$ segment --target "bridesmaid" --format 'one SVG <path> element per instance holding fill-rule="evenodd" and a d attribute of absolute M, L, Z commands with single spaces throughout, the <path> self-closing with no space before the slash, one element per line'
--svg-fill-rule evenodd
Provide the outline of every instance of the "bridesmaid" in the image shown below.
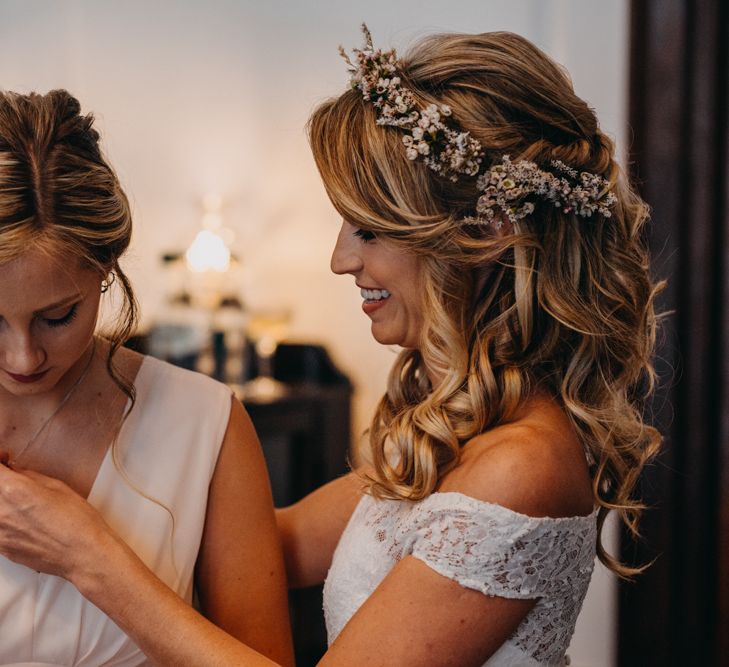
<path fill-rule="evenodd" d="M 196 617 L 200 627 L 244 641 L 271 659 L 284 664 L 293 664 L 283 564 L 263 459 L 250 420 L 225 385 L 120 347 L 135 325 L 136 307 L 131 287 L 118 262 L 131 240 L 131 218 L 128 202 L 112 169 L 101 154 L 91 116 L 81 114 L 78 101 L 63 90 L 43 95 L 0 94 L 0 448 L 13 469 L 24 471 L 1 481 L 3 499 L 20 502 L 15 519 L 5 504 L 0 511 L 3 539 L 15 551 L 26 543 L 12 522 L 38 513 L 59 531 L 54 546 L 62 552 L 79 562 L 93 551 L 102 562 L 112 563 L 114 547 L 124 551 L 154 572 L 156 585 L 170 591 L 187 608 L 195 585 L 204 617 Z M 0 663 L 58 665 L 150 665 L 139 646 L 69 581 L 35 571 L 48 569 L 47 563 L 19 564 L 0 556 Z M 100 303 L 113 283 L 120 288 L 121 308 L 115 330 L 106 338 L 95 334 Z M 141 610 L 133 612 L 157 635 L 179 643 L 184 639 Z M 43 497 L 26 496 L 31 480 L 42 480 L 50 506 L 42 507 Z M 70 490 L 79 514 L 64 514 Z M 70 575 L 72 562 L 53 572 Z M 83 535 L 94 544 L 76 541 Z"/>

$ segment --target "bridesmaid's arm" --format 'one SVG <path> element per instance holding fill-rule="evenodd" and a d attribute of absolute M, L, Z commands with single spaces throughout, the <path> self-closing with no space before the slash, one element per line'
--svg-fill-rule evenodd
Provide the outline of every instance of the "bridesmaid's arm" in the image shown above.
<path fill-rule="evenodd" d="M 102 610 L 129 635 L 154 664 L 162 666 L 207 667 L 230 665 L 245 665 L 249 667 L 273 667 L 280 664 L 245 645 L 202 616 L 180 598 L 160 580 L 119 540 L 115 540 L 113 535 L 106 532 L 107 546 L 101 549 L 106 555 L 102 566 L 97 560 L 87 568 L 79 567 L 75 574 L 69 577 L 83 595 Z M 289 665 L 294 663 L 287 658 L 282 664 Z"/>
<path fill-rule="evenodd" d="M 293 652 L 288 611 L 287 586 L 279 536 L 274 517 L 269 477 L 255 430 L 241 403 L 233 398 L 230 419 L 210 488 L 205 528 L 196 569 L 196 583 L 202 611 L 207 618 L 231 635 L 275 661 L 287 665 L 293 665 Z"/>
<path fill-rule="evenodd" d="M 256 434 L 242 405 L 234 399 L 221 450 L 210 487 L 205 527 L 196 569 L 196 581 L 205 618 L 196 612 L 156 577 L 126 544 L 110 530 L 97 511 L 64 483 L 31 471 L 15 471 L 0 465 L 0 553 L 27 566 L 69 579 L 88 599 L 113 619 L 154 662 L 163 665 L 293 665 L 284 565 L 274 516 L 267 472 Z"/>
<path fill-rule="evenodd" d="M 88 599 L 117 623 L 156 664 L 206 666 L 237 664 L 253 666 L 292 664 L 288 628 L 280 626 L 286 615 L 280 611 L 281 561 L 270 530 L 273 518 L 266 474 L 254 434 L 243 410 L 236 405 L 211 488 L 209 516 L 197 570 L 203 605 L 212 618 L 240 636 L 250 635 L 260 651 L 252 649 L 195 611 L 158 579 L 109 527 L 98 512 L 64 483 L 32 471 L 12 470 L 0 464 L 0 554 L 32 568 L 66 578 Z M 360 496 L 359 481 L 350 474 L 330 484 L 279 514 L 282 535 L 295 584 L 304 585 L 323 580 L 337 542 Z M 272 583 L 258 587 L 246 575 L 267 565 Z M 260 601 L 242 613 L 236 611 L 249 592 Z M 261 613 L 275 625 L 271 632 L 256 619 Z M 240 467 L 249 472 L 244 482 L 230 470 Z M 279 657 L 272 659 L 261 654 L 260 650 Z M 225 530 L 228 520 L 234 524 L 230 531 Z M 256 544 L 260 529 L 261 549 Z"/>
<path fill-rule="evenodd" d="M 155 576 L 128 546 L 114 533 L 95 509 L 64 483 L 32 471 L 16 471 L 0 465 L 0 554 L 31 568 L 66 578 L 88 599 L 105 613 L 126 632 L 156 665 L 208 667 L 228 665 L 245 665 L 251 667 L 269 667 L 279 664 L 245 645 L 199 614 Z"/>

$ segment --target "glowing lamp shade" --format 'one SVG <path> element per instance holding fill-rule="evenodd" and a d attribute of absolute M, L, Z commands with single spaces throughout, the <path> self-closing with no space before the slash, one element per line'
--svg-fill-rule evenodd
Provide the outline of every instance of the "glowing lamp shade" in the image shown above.
<path fill-rule="evenodd" d="M 185 253 L 186 262 L 191 271 L 199 273 L 209 271 L 213 271 L 221 273 L 227 271 L 230 265 L 230 251 L 221 236 L 209 230 L 201 230 Z"/>

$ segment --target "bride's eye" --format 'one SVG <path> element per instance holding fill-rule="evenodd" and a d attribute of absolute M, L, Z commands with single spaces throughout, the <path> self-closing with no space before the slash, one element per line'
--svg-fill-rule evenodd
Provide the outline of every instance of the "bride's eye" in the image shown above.
<path fill-rule="evenodd" d="M 374 240 L 376 237 L 375 233 L 367 230 L 361 229 L 357 229 L 353 233 L 356 237 L 360 238 L 364 242 L 368 242 Z"/>

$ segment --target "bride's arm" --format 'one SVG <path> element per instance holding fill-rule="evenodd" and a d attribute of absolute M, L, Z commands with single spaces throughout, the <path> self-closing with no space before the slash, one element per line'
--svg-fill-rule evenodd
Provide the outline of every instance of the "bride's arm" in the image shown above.
<path fill-rule="evenodd" d="M 317 489 L 293 505 L 276 510 L 276 517 L 284 554 L 289 588 L 300 588 L 321 584 L 324 580 L 331 564 L 334 551 L 355 507 L 362 497 L 362 481 L 356 473 L 349 473 Z"/>

